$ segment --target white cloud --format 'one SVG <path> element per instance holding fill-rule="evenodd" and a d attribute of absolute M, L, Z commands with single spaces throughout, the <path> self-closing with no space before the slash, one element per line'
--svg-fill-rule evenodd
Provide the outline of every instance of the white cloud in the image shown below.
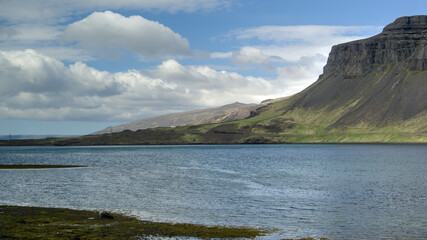
<path fill-rule="evenodd" d="M 78 62 L 67 67 L 61 62 L 53 58 L 38 53 L 31 49 L 23 51 L 0 51 L 0 79 L 2 87 L 0 91 L 1 97 L 4 100 L 14 104 L 13 98 L 22 93 L 26 93 L 25 98 L 29 99 L 30 93 L 33 98 L 37 94 L 60 94 L 64 93 L 79 96 L 83 96 L 87 95 L 94 96 L 111 96 L 119 93 L 120 88 L 108 72 L 102 72 L 89 67 L 85 63 Z"/>
<path fill-rule="evenodd" d="M 39 41 L 54 40 L 58 38 L 61 34 L 61 27 L 57 26 L 32 25 L 20 25 L 12 27 L 11 26 L 5 27 L 0 27 L 0 40 L 23 41 Z"/>
<path fill-rule="evenodd" d="M 232 31 L 229 35 L 233 36 L 239 41 L 252 41 L 254 45 L 247 45 L 234 52 L 215 52 L 210 55 L 211 58 L 229 58 L 236 64 L 240 66 L 259 65 L 266 67 L 272 67 L 272 61 L 285 61 L 291 63 L 299 62 L 303 57 L 313 57 L 320 54 L 326 57 L 329 53 L 332 46 L 340 43 L 352 41 L 370 36 L 381 31 L 382 27 L 362 26 L 337 26 L 304 25 L 300 26 L 264 26 L 253 28 L 243 29 Z"/>
<path fill-rule="evenodd" d="M 81 47 L 89 51 L 93 51 L 99 55 L 114 54 L 116 55 L 125 50 L 131 52 L 150 58 L 161 58 L 179 55 L 190 55 L 189 41 L 160 23 L 148 20 L 140 16 L 135 16 L 125 17 L 119 14 L 108 11 L 105 12 L 95 12 L 82 20 L 78 21 L 67 26 L 64 32 L 64 39 L 71 42 L 78 42 Z"/>
<path fill-rule="evenodd" d="M 259 65 L 268 69 L 273 69 L 272 59 L 273 57 L 265 54 L 263 51 L 257 48 L 248 46 L 242 48 L 237 52 L 233 52 L 232 57 L 233 62 L 237 64 L 238 65 L 242 66 Z"/>
<path fill-rule="evenodd" d="M 232 52 L 212 52 L 214 53 L 210 53 L 209 56 L 211 58 L 216 58 L 223 59 L 230 58 L 234 55 L 233 54 Z"/>
<path fill-rule="evenodd" d="M 137 54 L 134 56 L 142 61 L 157 59 L 165 59 L 170 57 L 189 56 L 193 54 L 190 49 L 189 41 L 167 27 L 157 22 L 148 20 L 140 16 L 134 16 L 126 17 L 116 13 L 107 11 L 105 12 L 95 12 L 83 19 L 67 25 L 45 25 L 38 23 L 29 23 L 4 26 L 0 26 L 0 49 L 7 50 L 35 49 L 39 52 L 61 60 L 72 61 L 82 61 L 95 60 L 95 56 L 116 59 L 122 56 L 128 56 L 128 53 Z"/>
<path fill-rule="evenodd" d="M 87 55 L 89 52 L 76 49 L 60 39 L 64 29 L 68 23 L 75 21 L 76 17 L 85 15 L 93 12 L 111 10 L 124 11 L 128 10 L 137 11 L 167 12 L 171 13 L 184 12 L 208 11 L 230 7 L 233 0 L 123 0 L 119 1 L 107 0 L 69 0 L 65 1 L 49 0 L 38 1 L 30 0 L 15 0 L 11 1 L 0 1 L 0 20 L 3 24 L 0 28 L 0 49 L 7 50 L 37 49 L 53 57 L 70 61 L 76 60 L 81 61 L 93 60 L 94 56 Z M 96 47 L 97 53 L 106 53 L 112 49 L 114 50 L 110 57 L 116 56 L 120 50 L 138 52 L 146 55 L 135 57 L 146 62 L 147 58 L 183 55 L 190 55 L 188 41 L 161 24 L 155 22 L 151 22 L 158 31 L 153 33 L 155 37 L 167 37 L 168 33 L 170 38 L 160 38 L 160 42 L 150 51 L 150 46 L 153 42 L 146 41 L 144 46 L 138 48 L 135 42 L 126 42 L 123 38 L 134 41 L 138 39 L 138 31 L 122 36 L 122 42 L 118 41 L 119 32 L 107 34 L 105 30 L 100 32 L 113 39 L 101 39 L 101 44 L 106 40 L 117 40 L 110 45 L 106 44 L 110 48 L 103 51 Z M 84 40 L 89 50 L 94 51 L 89 39 L 72 38 L 76 40 Z M 134 27 L 138 25 L 134 18 L 127 18 L 129 25 Z M 164 44 L 168 45 L 164 50 L 155 47 Z M 61 52 L 57 55 L 52 49 L 57 49 Z M 117 46 L 121 43 L 125 43 L 124 48 Z M 145 24 L 146 28 L 151 24 Z M 145 31 L 148 36 L 151 34 Z"/>
<path fill-rule="evenodd" d="M 25 22 L 30 23 L 35 22 L 54 23 L 67 21 L 69 16 L 73 14 L 94 11 L 114 10 L 118 9 L 131 10 L 145 10 L 166 11 L 172 13 L 183 11 L 186 12 L 193 12 L 201 10 L 206 11 L 230 6 L 232 1 L 230 0 L 142 0 L 69 0 L 65 1 L 51 0 L 38 1 L 30 0 L 14 0 L 12 1 L 2 1 L 0 11 L 0 20 L 5 20 L 12 23 L 20 23 Z"/>
<path fill-rule="evenodd" d="M 174 60 L 167 60 L 158 66 L 156 70 L 148 72 L 149 75 L 156 78 L 167 79 L 186 87 L 190 91 L 203 89 L 203 92 L 208 93 L 205 98 L 202 93 L 197 99 L 213 99 L 207 101 L 213 103 L 207 105 L 215 106 L 214 101 L 219 101 L 223 104 L 238 101 L 250 102 L 253 101 L 262 100 L 262 96 L 274 90 L 270 83 L 266 80 L 262 78 L 246 77 L 236 73 L 223 71 L 217 71 L 207 66 L 183 66 Z"/>
<path fill-rule="evenodd" d="M 364 26 L 333 26 L 311 25 L 304 25 L 300 26 L 265 26 L 233 31 L 231 34 L 240 40 L 257 40 L 258 44 L 251 46 L 261 50 L 266 55 L 275 55 L 289 62 L 298 62 L 304 57 L 312 57 L 319 54 L 327 56 L 332 46 L 340 43 L 352 41 L 370 36 L 381 31 L 382 27 Z"/>
<path fill-rule="evenodd" d="M 275 69 L 277 76 L 270 80 L 280 93 L 277 97 L 281 97 L 291 95 L 297 93 L 316 81 L 323 71 L 323 67 L 326 63 L 328 55 L 333 45 L 358 39 L 370 36 L 383 28 L 378 27 L 354 26 L 262 26 L 254 28 L 244 29 L 232 31 L 230 36 L 233 36 L 238 42 L 253 43 L 253 45 L 248 45 L 241 47 L 238 51 L 228 52 L 215 52 L 210 54 L 210 58 L 229 59 L 239 67 L 244 67 L 258 65 L 268 69 Z"/>
<path fill-rule="evenodd" d="M 245 39 L 256 38 L 262 41 L 268 41 L 292 44 L 308 43 L 325 44 L 330 44 L 331 42 L 345 42 L 360 38 L 360 36 L 364 36 L 367 32 L 380 31 L 382 28 L 370 26 L 333 26 L 311 25 L 303 25 L 299 26 L 264 26 L 234 31 L 233 34 L 239 39 Z"/>
<path fill-rule="evenodd" d="M 277 88 L 282 89 L 282 96 L 294 94 L 302 90 L 317 80 L 318 76 L 322 73 L 323 69 L 332 46 L 341 43 L 359 39 L 375 34 L 383 28 L 378 27 L 364 26 L 262 26 L 254 28 L 236 30 L 231 32 L 231 36 L 234 36 L 237 41 L 251 42 L 255 44 L 242 47 L 239 51 L 231 52 L 215 52 L 210 55 L 211 58 L 226 58 L 230 59 L 238 66 L 244 66 L 259 65 L 272 70 L 274 60 L 275 62 L 277 76 L 274 80 L 274 84 Z"/>
<path fill-rule="evenodd" d="M 206 66 L 184 66 L 174 60 L 166 60 L 155 68 L 142 71 L 130 70 L 123 72 L 113 73 L 106 71 L 100 71 L 81 62 L 77 62 L 68 66 L 57 60 L 39 53 L 33 50 L 23 51 L 0 51 L 0 119 L 76 120 L 126 121 L 170 112 L 174 110 L 187 110 L 209 106 L 217 106 L 237 101 L 250 102 L 258 102 L 281 92 L 282 91 L 263 78 L 247 77 L 232 72 L 218 71 Z"/>
<path fill-rule="evenodd" d="M 68 61 L 72 62 L 81 61 L 91 61 L 96 59 L 91 55 L 91 54 L 86 51 L 82 49 L 75 48 L 69 47 L 53 46 L 51 47 L 44 47 L 34 48 L 37 52 L 50 57 L 63 61 Z"/>
<path fill-rule="evenodd" d="M 284 67 L 280 67 L 276 69 L 278 76 L 275 84 L 283 87 L 283 96 L 291 95 L 301 91 L 318 79 L 319 75 L 322 74 L 324 64 L 327 58 L 320 54 L 317 55 L 312 57 L 303 57 L 297 62 L 295 64 Z"/>
<path fill-rule="evenodd" d="M 244 46 L 239 51 L 229 52 L 214 52 L 210 54 L 210 58 L 217 59 L 227 59 L 227 58 L 231 59 L 233 63 L 240 67 L 248 67 L 258 65 L 265 68 L 269 70 L 274 70 L 273 61 L 283 61 L 282 58 L 274 55 L 271 52 L 267 53 L 261 49 L 263 47 L 248 46 Z"/>

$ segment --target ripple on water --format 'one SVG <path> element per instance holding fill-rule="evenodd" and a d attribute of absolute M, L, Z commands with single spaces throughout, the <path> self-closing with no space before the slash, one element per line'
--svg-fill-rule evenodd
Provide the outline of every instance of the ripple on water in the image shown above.
<path fill-rule="evenodd" d="M 69 164 L 90 166 L 83 169 L 66 169 L 11 171 L 0 171 L 0 204 L 63 207 L 82 209 L 101 209 L 125 212 L 143 219 L 156 221 L 197 223 L 210 225 L 261 226 L 279 229 L 276 233 L 263 239 L 293 238 L 310 236 L 337 239 L 368 239 L 385 237 L 408 239 L 423 239 L 427 234 L 427 183 L 425 175 L 427 171 L 427 145 L 270 145 L 246 146 L 202 146 L 108 147 L 29 147 L 0 147 L 0 164 Z"/>

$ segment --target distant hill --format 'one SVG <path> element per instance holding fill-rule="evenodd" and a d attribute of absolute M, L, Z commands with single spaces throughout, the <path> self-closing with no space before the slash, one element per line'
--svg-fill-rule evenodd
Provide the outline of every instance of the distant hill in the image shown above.
<path fill-rule="evenodd" d="M 262 105 L 256 104 L 244 104 L 235 102 L 237 103 L 230 104 L 215 108 L 211 108 L 201 109 L 185 112 L 174 113 L 151 118 L 143 119 L 105 129 L 94 133 L 95 134 L 115 133 L 127 130 L 135 131 L 143 129 L 161 127 L 170 127 L 192 125 L 211 123 L 218 123 L 235 120 L 246 118 L 250 115 L 250 112 L 255 110 Z"/>
<path fill-rule="evenodd" d="M 189 126 L 193 125 L 213 123 L 219 123 L 243 119 L 249 117 L 251 112 L 262 106 L 288 98 L 288 97 L 264 100 L 259 104 L 248 104 L 238 103 L 238 102 L 214 108 L 210 108 L 200 109 L 184 112 L 175 113 L 149 118 L 134 121 L 124 124 L 107 128 L 103 130 L 93 133 L 94 135 L 120 132 L 126 130 L 135 131 L 143 129 L 163 127 Z"/>
<path fill-rule="evenodd" d="M 260 143 L 427 143 L 427 16 L 402 17 L 385 27 L 381 34 L 369 38 L 337 45 L 332 48 L 323 73 L 316 82 L 301 92 L 288 98 L 267 104 L 250 113 L 250 117 L 236 121 L 169 128 L 160 128 L 131 131 L 124 131 L 117 133 L 82 137 L 56 141 L 17 143 L 22 144 L 90 145 L 127 144 L 213 144 Z"/>
<path fill-rule="evenodd" d="M 76 137 L 79 135 L 0 135 L 0 140 L 18 139 L 38 139 L 55 138 L 63 138 Z"/>

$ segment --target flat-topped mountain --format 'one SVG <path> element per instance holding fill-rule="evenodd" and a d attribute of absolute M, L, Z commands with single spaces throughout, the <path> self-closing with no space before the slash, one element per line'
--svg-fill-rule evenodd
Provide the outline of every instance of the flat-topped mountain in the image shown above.
<path fill-rule="evenodd" d="M 385 27 L 382 33 L 369 38 L 333 46 L 323 73 L 315 83 L 299 93 L 285 99 L 265 105 L 252 112 L 248 118 L 237 121 L 171 128 L 160 128 L 131 131 L 46 142 L 39 144 L 78 145 L 107 144 L 196 144 L 267 143 L 360 142 L 391 142 L 395 143 L 408 142 L 420 142 L 427 143 L 427 16 L 411 16 L 399 18 Z"/>
<path fill-rule="evenodd" d="M 405 130 L 404 124 L 410 120 L 414 120 L 418 118 L 425 119 L 427 103 L 427 16 L 400 17 L 393 23 L 385 27 L 383 33 L 370 38 L 338 45 L 333 47 L 323 73 L 317 82 L 294 97 L 287 102 L 286 111 L 290 111 L 294 109 L 304 109 L 321 110 L 325 112 L 338 113 L 334 117 L 329 119 L 330 124 L 328 128 L 364 126 L 374 128 L 392 126 Z M 419 125 L 412 130 L 426 130 L 425 125 Z"/>
<path fill-rule="evenodd" d="M 411 16 L 401 17 L 397 19 L 392 23 L 388 25 L 384 28 L 383 34 L 396 32 L 401 33 L 416 32 L 414 33 L 419 32 L 426 31 L 427 21 L 427 15 L 419 15 L 415 16 Z"/>
<path fill-rule="evenodd" d="M 349 77 L 367 73 L 373 70 L 378 70 L 379 65 L 404 62 L 408 70 L 414 70 L 423 71 L 427 69 L 427 65 L 425 64 L 426 52 L 427 16 L 414 16 L 412 17 L 403 17 L 399 18 L 394 22 L 386 26 L 380 34 L 370 38 L 337 45 L 333 47 L 328 59 L 327 65 L 324 68 L 324 74 L 337 73 L 344 73 Z"/>

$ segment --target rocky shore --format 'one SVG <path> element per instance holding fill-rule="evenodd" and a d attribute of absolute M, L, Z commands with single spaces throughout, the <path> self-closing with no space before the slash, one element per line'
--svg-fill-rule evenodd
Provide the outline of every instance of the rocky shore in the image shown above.
<path fill-rule="evenodd" d="M 28 207 L 14 206 L 0 206 L 0 239 L 44 239 L 46 240 L 71 239 L 155 239 L 158 237 L 172 238 L 179 237 L 183 239 L 190 238 L 212 239 L 249 238 L 254 238 L 267 234 L 266 230 L 250 228 L 224 227 L 216 226 L 206 226 L 191 224 L 183 224 L 165 223 L 142 221 L 134 217 L 102 211 L 75 210 L 59 208 Z"/>

